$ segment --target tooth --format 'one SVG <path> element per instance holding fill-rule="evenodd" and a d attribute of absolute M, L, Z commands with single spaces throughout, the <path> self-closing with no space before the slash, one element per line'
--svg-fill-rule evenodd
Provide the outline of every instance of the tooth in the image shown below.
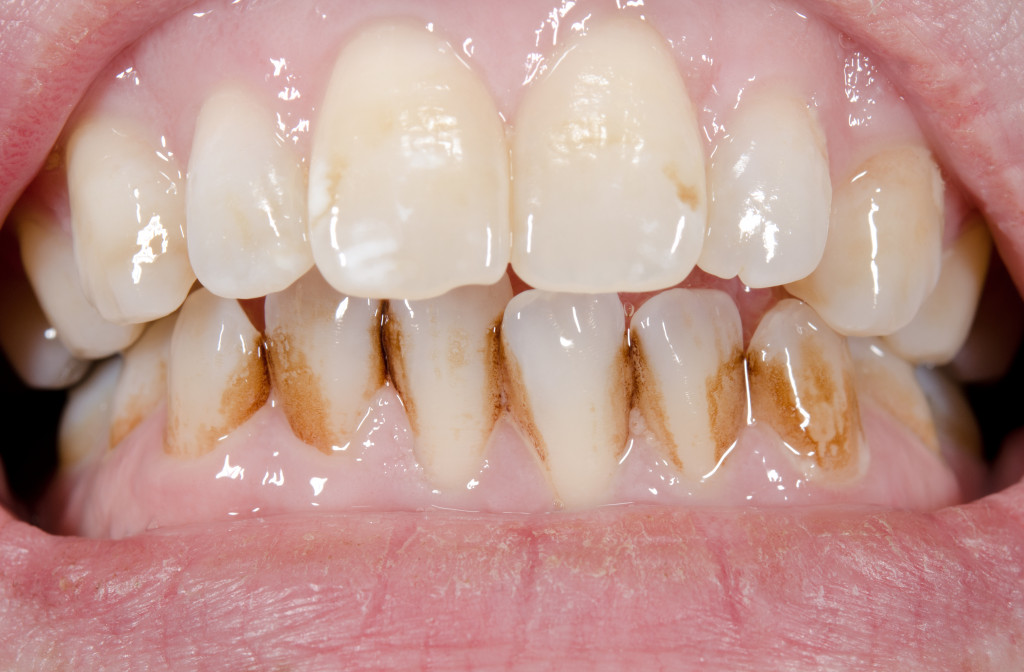
<path fill-rule="evenodd" d="M 385 381 L 384 362 L 380 343 L 381 301 L 341 295 L 328 285 L 317 271 L 313 270 L 283 292 L 269 295 L 265 303 L 265 314 L 269 368 L 273 386 L 294 434 L 306 443 L 327 454 L 347 449 L 353 435 L 370 407 L 372 399 Z"/>
<path fill-rule="evenodd" d="M 177 318 L 177 312 L 149 325 L 145 332 L 131 348 L 122 353 L 123 368 L 114 393 L 112 418 L 110 432 L 110 446 L 116 446 L 157 407 L 167 394 L 167 372 L 171 338 Z"/>
<path fill-rule="evenodd" d="M 751 338 L 747 355 L 752 416 L 759 422 L 763 421 L 773 428 L 798 461 L 808 479 L 822 477 L 832 480 L 844 480 L 862 472 L 863 466 L 862 436 L 852 362 L 844 338 L 831 330 L 808 305 L 793 299 L 784 299 L 766 313 Z"/>
<path fill-rule="evenodd" d="M 710 198 L 707 231 L 699 262 L 702 270 L 723 278 L 738 276 L 745 285 L 759 288 L 780 285 L 806 277 L 816 268 L 825 248 L 832 192 L 825 137 L 812 110 L 801 100 L 777 92 L 757 94 L 740 102 L 735 114 L 727 123 L 728 134 L 713 153 L 709 174 Z"/>
<path fill-rule="evenodd" d="M 128 122 L 122 123 L 107 119 L 93 119 L 77 127 L 71 137 L 67 149 L 69 199 L 76 258 L 86 296 L 104 318 L 113 322 L 130 323 L 150 321 L 171 313 L 180 306 L 195 279 L 188 260 L 185 236 L 184 182 L 171 152 L 165 147 L 152 144 Z"/>
<path fill-rule="evenodd" d="M 405 406 L 415 437 L 415 454 L 432 484 L 443 489 L 463 488 L 480 470 L 483 452 L 502 407 L 498 350 L 498 333 L 504 309 L 513 295 L 509 278 L 505 276 L 495 285 L 460 287 L 437 298 L 420 301 L 389 301 L 384 332 L 384 341 L 390 373 Z"/>
<path fill-rule="evenodd" d="M 510 411 L 525 439 L 531 443 L 548 475 L 557 497 L 566 508 L 580 508 L 600 503 L 606 495 L 628 436 L 628 420 L 631 392 L 631 377 L 625 340 L 624 313 L 617 294 L 575 295 L 529 290 L 514 297 L 505 309 L 501 330 L 501 338 L 506 390 Z"/>
<path fill-rule="evenodd" d="M 284 289 L 310 269 L 313 261 L 306 228 L 306 184 L 304 170 L 297 155 L 275 131 L 275 116 L 250 94 L 240 89 L 225 89 L 214 94 L 205 102 L 198 116 L 189 163 L 187 201 L 189 260 L 200 282 L 213 293 L 230 298 L 254 298 Z"/>
<path fill-rule="evenodd" d="M 260 335 L 236 301 L 218 297 L 201 288 L 188 296 L 180 310 L 171 340 L 168 370 L 168 409 L 165 450 L 172 455 L 197 457 L 212 451 L 219 440 L 227 435 L 255 413 L 269 397 L 269 384 Z"/>
<path fill-rule="evenodd" d="M 503 126 L 493 100 L 477 75 L 466 66 L 442 37 L 412 24 L 392 23 L 366 29 L 352 40 L 335 63 L 314 132 L 310 165 L 309 208 L 313 252 L 317 267 L 332 286 L 345 293 L 376 298 L 430 298 L 462 285 L 495 283 L 506 270 L 509 251 L 508 196 L 508 155 Z"/>
<path fill-rule="evenodd" d="M 917 436 L 925 446 L 937 452 L 939 447 L 935 426 L 927 400 L 915 375 L 914 367 L 889 350 L 879 339 L 849 338 L 848 345 L 855 370 L 855 378 L 859 399 L 869 398 Z"/>
<path fill-rule="evenodd" d="M 955 243 L 943 253 L 941 270 L 937 284 L 912 321 L 900 330 L 885 338 L 889 347 L 900 356 L 913 362 L 939 365 L 949 363 L 960 350 L 966 340 L 972 324 L 987 273 L 991 250 L 991 239 L 982 218 L 975 215 Z"/>
<path fill-rule="evenodd" d="M 110 447 L 110 426 L 114 391 L 122 368 L 121 357 L 113 357 L 99 363 L 84 381 L 70 391 L 67 402 L 62 412 L 57 439 L 60 468 L 68 469 L 103 455 Z"/>
<path fill-rule="evenodd" d="M 983 444 L 981 431 L 970 404 L 960 387 L 938 370 L 919 365 L 914 372 L 930 407 L 938 436 L 950 445 L 979 458 L 983 456 Z"/>
<path fill-rule="evenodd" d="M 20 211 L 15 214 L 16 229 L 25 271 L 43 311 L 54 327 L 57 337 L 73 356 L 84 359 L 99 359 L 124 349 L 138 338 L 145 325 L 124 325 L 111 323 L 97 312 L 85 296 L 76 267 L 71 238 L 49 217 L 38 211 Z"/>
<path fill-rule="evenodd" d="M 694 478 L 711 473 L 733 444 L 745 421 L 746 399 L 742 327 L 739 313 L 733 300 L 722 291 L 705 289 L 673 289 L 658 294 L 643 304 L 632 317 L 631 334 L 636 400 L 646 422 L 678 468 Z"/>
<path fill-rule="evenodd" d="M 693 105 L 664 40 L 643 21 L 611 20 L 591 26 L 587 34 L 570 43 L 548 72 L 526 91 L 517 114 L 512 156 L 514 181 L 512 264 L 517 274 L 532 286 L 552 290 L 583 292 L 655 290 L 677 284 L 690 273 L 700 253 L 706 218 L 706 184 L 704 158 Z"/>
<path fill-rule="evenodd" d="M 861 165 L 849 180 L 841 184 L 834 193 L 829 235 L 822 261 L 810 276 L 786 286 L 790 293 L 810 304 L 832 328 L 844 334 L 863 336 L 890 334 L 904 326 L 912 319 L 938 279 L 944 222 L 943 207 L 943 184 L 937 167 L 926 149 L 914 146 L 902 146 L 880 152 Z"/>

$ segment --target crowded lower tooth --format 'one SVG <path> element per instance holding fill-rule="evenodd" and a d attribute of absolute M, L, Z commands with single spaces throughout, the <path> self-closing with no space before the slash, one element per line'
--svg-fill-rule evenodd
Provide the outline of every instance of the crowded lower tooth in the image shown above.
<path fill-rule="evenodd" d="M 306 181 L 304 169 L 294 150 L 276 133 L 274 114 L 243 89 L 224 89 L 207 99 L 198 115 L 189 163 L 187 188 L 188 250 L 192 267 L 201 283 L 214 294 L 230 298 L 253 298 L 282 290 L 303 275 L 313 264 L 306 226 Z"/>
<path fill-rule="evenodd" d="M 707 230 L 699 263 L 702 270 L 723 278 L 738 276 L 745 285 L 759 288 L 780 285 L 806 277 L 816 268 L 825 249 L 832 193 L 825 139 L 813 110 L 802 100 L 776 92 L 751 94 L 740 102 L 734 114 L 726 123 L 727 135 L 714 150 L 709 171 L 709 208 Z"/>
<path fill-rule="evenodd" d="M 565 508 L 582 508 L 599 503 L 606 496 L 627 439 L 632 379 L 625 340 L 625 316 L 617 294 L 577 295 L 530 290 L 513 297 L 505 309 L 501 330 L 502 353 L 506 391 L 511 413 L 525 439 L 532 445 L 549 477 L 557 498 Z"/>
<path fill-rule="evenodd" d="M 110 447 L 110 428 L 114 394 L 122 367 L 121 357 L 113 357 L 100 363 L 83 382 L 71 390 L 61 416 L 57 439 L 59 461 L 62 469 L 70 469 L 76 465 L 105 454 Z"/>
<path fill-rule="evenodd" d="M 943 185 L 939 170 L 929 152 L 921 147 L 907 145 L 881 151 L 860 165 L 851 178 L 839 185 L 834 193 L 829 233 L 822 261 L 810 276 L 786 286 L 790 293 L 810 304 L 833 329 L 848 335 L 866 336 L 891 334 L 910 322 L 938 280 L 941 261 L 944 220 Z"/>
<path fill-rule="evenodd" d="M 983 441 L 981 431 L 970 404 L 960 387 L 950 379 L 940 370 L 920 365 L 915 370 L 917 380 L 931 410 L 937 434 L 942 441 L 966 453 L 980 457 L 983 453 Z"/>
<path fill-rule="evenodd" d="M 504 309 L 512 297 L 512 287 L 506 275 L 495 285 L 460 287 L 437 298 L 418 301 L 389 301 L 384 329 L 384 342 L 390 374 L 401 397 L 414 432 L 416 456 L 431 483 L 441 489 L 463 488 L 479 472 L 484 449 L 501 409 L 500 364 L 498 358 L 498 330 Z"/>
<path fill-rule="evenodd" d="M 380 343 L 381 301 L 347 296 L 331 288 L 317 271 L 313 270 L 283 292 L 268 295 L 265 302 L 265 313 L 268 363 L 274 391 L 294 434 L 306 443 L 327 454 L 347 450 L 352 436 L 367 413 L 374 395 L 385 381 L 384 361 Z"/>
<path fill-rule="evenodd" d="M 706 184 L 704 158 L 694 108 L 671 54 L 662 38 L 643 21 L 615 19 L 590 26 L 584 35 L 576 37 L 523 96 L 516 118 L 513 145 L 513 266 L 517 274 L 533 287 L 558 291 L 592 292 L 654 290 L 678 284 L 690 273 L 700 253 L 706 220 Z"/>
<path fill-rule="evenodd" d="M 142 324 L 115 324 L 102 317 L 85 296 L 76 267 L 71 237 L 64 232 L 57 223 L 38 212 L 22 211 L 14 214 L 14 223 L 19 241 L 22 260 L 26 273 L 44 313 L 52 324 L 58 338 L 73 356 L 85 359 L 99 359 L 120 351 L 136 340 L 145 328 Z"/>
<path fill-rule="evenodd" d="M 672 289 L 652 297 L 632 316 L 631 341 L 637 406 L 670 459 L 683 472 L 695 478 L 709 474 L 734 443 L 745 420 L 746 398 L 742 329 L 739 311 L 730 297 L 722 291 L 701 289 Z"/>
<path fill-rule="evenodd" d="M 112 417 L 110 431 L 110 446 L 116 446 L 157 407 L 167 394 L 167 371 L 171 337 L 178 314 L 172 314 L 149 325 L 144 334 L 128 349 L 122 353 L 123 368 L 114 393 Z"/>
<path fill-rule="evenodd" d="M 954 244 L 943 253 L 939 279 L 934 289 L 911 322 L 885 339 L 889 347 L 903 358 L 916 363 L 939 365 L 949 363 L 960 350 L 966 340 L 972 324 L 986 276 L 992 247 L 990 235 L 980 215 L 975 214 Z"/>
<path fill-rule="evenodd" d="M 202 288 L 189 295 L 180 309 L 171 340 L 168 370 L 168 394 L 165 450 L 170 454 L 182 456 L 200 456 L 214 449 L 217 442 L 239 426 L 261 407 L 269 396 L 269 383 L 261 335 L 252 325 L 237 301 L 218 297 Z"/>
<path fill-rule="evenodd" d="M 107 320 L 120 323 L 136 323 L 150 321 L 171 313 L 180 306 L 195 280 L 188 258 L 185 236 L 184 180 L 172 154 L 166 147 L 150 142 L 130 124 L 98 118 L 81 123 L 74 131 L 67 148 L 68 184 L 75 253 L 86 296 Z"/>
<path fill-rule="evenodd" d="M 830 480 L 845 480 L 861 473 L 866 455 L 863 446 L 853 367 L 845 338 L 831 330 L 807 304 L 793 299 L 784 299 L 763 316 L 750 341 L 747 357 L 752 415 L 757 423 L 763 422 L 775 430 L 790 452 L 795 455 L 808 480 L 822 476 Z"/>
<path fill-rule="evenodd" d="M 335 64 L 315 126 L 310 164 L 309 193 L 310 228 L 316 265 L 330 284 L 344 293 L 377 298 L 430 298 L 462 285 L 495 283 L 506 270 L 509 252 L 508 194 L 508 153 L 502 122 L 489 92 L 444 39 L 425 28 L 407 23 L 389 23 L 365 29 L 347 45 Z"/>

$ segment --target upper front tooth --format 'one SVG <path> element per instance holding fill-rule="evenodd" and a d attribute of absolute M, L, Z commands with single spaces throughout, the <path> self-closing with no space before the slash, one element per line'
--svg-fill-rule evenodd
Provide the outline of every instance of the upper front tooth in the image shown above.
<path fill-rule="evenodd" d="M 309 206 L 314 259 L 328 283 L 344 293 L 380 298 L 430 298 L 462 285 L 495 283 L 507 268 L 509 249 L 508 198 L 508 154 L 503 127 L 493 100 L 478 77 L 458 58 L 451 46 L 438 35 L 408 23 L 376 25 L 356 36 L 336 61 L 314 132 L 310 169 Z"/>
<path fill-rule="evenodd" d="M 940 270 L 944 221 L 943 185 L 938 168 L 927 150 L 916 146 L 901 146 L 880 152 L 866 161 L 835 191 L 828 239 L 821 263 L 811 275 L 786 287 L 792 294 L 808 302 L 831 327 L 844 334 L 865 336 L 890 334 L 910 322 L 936 283 Z"/>
<path fill-rule="evenodd" d="M 704 159 L 693 105 L 664 40 L 643 21 L 613 20 L 594 26 L 570 44 L 549 70 L 525 93 L 517 115 L 513 147 L 513 268 L 528 284 L 543 289 L 581 292 L 654 290 L 678 284 L 691 272 L 700 252 L 706 220 L 706 185 Z"/>
<path fill-rule="evenodd" d="M 711 472 L 733 444 L 745 420 L 746 394 L 743 360 L 743 338 L 740 314 L 733 300 L 724 292 L 707 289 L 671 289 L 651 298 L 633 315 L 631 325 L 633 362 L 637 404 L 647 423 L 678 468 L 693 477 L 703 476 Z"/>
<path fill-rule="evenodd" d="M 68 184 L 76 258 L 86 296 L 107 320 L 121 323 L 146 322 L 167 315 L 179 307 L 196 279 L 189 264 L 185 236 L 184 183 L 173 156 L 166 148 L 151 143 L 129 123 L 120 123 L 105 119 L 92 119 L 76 128 L 67 146 Z"/>
<path fill-rule="evenodd" d="M 433 484 L 446 489 L 463 488 L 480 470 L 483 452 L 501 409 L 500 368 L 498 358 L 498 329 L 504 309 L 513 296 L 508 276 L 495 285 L 460 287 L 438 298 L 419 301 L 390 301 L 383 333 L 389 370 L 404 404 L 415 435 L 415 455 Z"/>
<path fill-rule="evenodd" d="M 558 499 L 568 508 L 578 508 L 598 503 L 606 495 L 627 440 L 631 385 L 623 310 L 617 294 L 575 295 L 529 290 L 514 297 L 505 308 L 501 332 L 503 361 L 509 407 L 524 437 L 531 443 L 548 474 Z"/>
<path fill-rule="evenodd" d="M 776 92 L 756 94 L 741 101 L 734 115 L 727 122 L 728 134 L 713 153 L 709 174 L 710 199 L 707 232 L 699 263 L 704 271 L 723 278 L 738 276 L 747 286 L 759 288 L 784 284 L 808 276 L 818 264 L 825 249 L 832 192 L 825 138 L 813 112 L 804 101 Z"/>
<path fill-rule="evenodd" d="M 275 131 L 275 116 L 250 94 L 240 89 L 226 89 L 212 95 L 204 104 L 198 116 L 189 163 L 187 201 L 189 259 L 198 278 L 206 288 L 218 295 L 231 298 L 253 298 L 281 290 L 303 275 L 313 264 L 306 226 L 306 183 L 304 170 L 297 155 Z"/>

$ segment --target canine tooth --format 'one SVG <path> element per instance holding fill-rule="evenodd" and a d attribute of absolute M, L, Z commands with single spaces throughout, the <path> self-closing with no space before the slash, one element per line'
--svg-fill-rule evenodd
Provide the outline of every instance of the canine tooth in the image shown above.
<path fill-rule="evenodd" d="M 415 436 L 415 455 L 433 484 L 444 489 L 463 488 L 479 471 L 485 446 L 502 409 L 498 333 L 504 309 L 512 297 L 511 283 L 506 275 L 495 285 L 459 287 L 437 298 L 420 301 L 389 301 L 383 333 L 389 371 L 404 404 Z"/>
<path fill-rule="evenodd" d="M 675 285 L 689 275 L 700 253 L 706 220 L 706 184 L 704 160 L 694 107 L 664 40 L 643 21 L 614 19 L 592 26 L 553 61 L 553 67 L 525 92 L 517 114 L 513 146 L 513 268 L 528 284 L 542 289 L 581 292 L 654 290 Z"/>
<path fill-rule="evenodd" d="M 525 439 L 531 443 L 552 484 L 557 497 L 566 508 L 580 508 L 599 503 L 609 487 L 628 436 L 631 383 L 622 306 L 616 294 L 576 295 L 530 290 L 513 297 L 505 309 L 501 331 L 502 352 L 506 389 L 510 411 Z"/>
<path fill-rule="evenodd" d="M 45 215 L 38 212 L 21 212 L 15 214 L 16 230 L 25 271 L 43 311 L 56 330 L 56 336 L 75 357 L 86 359 L 100 359 L 124 349 L 138 338 L 145 326 L 140 324 L 114 324 L 100 315 L 86 297 L 77 271 L 71 237 Z"/>
<path fill-rule="evenodd" d="M 114 393 L 112 418 L 110 430 L 110 444 L 115 447 L 154 410 L 167 393 L 167 372 L 171 338 L 177 318 L 176 313 L 150 324 L 143 335 L 129 349 L 122 353 L 123 369 Z"/>
<path fill-rule="evenodd" d="M 939 370 L 924 366 L 920 366 L 915 369 L 916 376 L 931 410 L 938 436 L 966 453 L 974 455 L 980 458 L 983 454 L 983 443 L 981 431 L 970 404 L 960 387 Z"/>
<path fill-rule="evenodd" d="M 858 474 L 863 466 L 862 435 L 852 362 L 844 338 L 830 329 L 809 306 L 798 300 L 784 299 L 766 313 L 751 338 L 747 355 L 752 415 L 756 420 L 765 422 L 775 430 L 790 451 L 796 456 L 808 479 L 816 478 L 820 474 L 830 479 L 841 480 Z"/>
<path fill-rule="evenodd" d="M 249 93 L 240 89 L 225 89 L 214 94 L 205 102 L 198 116 L 189 163 L 187 192 L 188 244 L 189 260 L 200 282 L 213 293 L 230 298 L 254 298 L 284 289 L 310 269 L 313 263 L 306 225 L 306 178 L 299 157 L 275 131 L 275 116 Z"/>
<path fill-rule="evenodd" d="M 371 404 L 372 398 L 385 381 L 384 361 L 380 342 L 381 304 L 379 300 L 350 297 L 339 293 L 327 284 L 317 271 L 313 269 L 288 289 L 265 298 L 265 313 L 269 368 L 273 387 L 291 427 L 297 437 L 327 454 L 345 449 Z"/>
<path fill-rule="evenodd" d="M 350 42 L 335 63 L 314 132 L 310 168 L 309 207 L 313 252 L 317 267 L 332 286 L 345 293 L 376 298 L 430 298 L 462 285 L 495 283 L 506 270 L 509 252 L 508 194 L 508 152 L 502 123 L 493 100 L 477 75 L 460 60 L 451 46 L 437 34 L 409 23 L 390 23 L 367 28 Z"/>
<path fill-rule="evenodd" d="M 698 265 L 705 271 L 723 278 L 738 276 L 747 286 L 759 288 L 780 285 L 806 277 L 816 268 L 825 249 L 832 192 L 825 138 L 814 113 L 804 101 L 775 92 L 756 94 L 740 102 L 735 114 L 727 123 L 728 134 L 713 153 L 709 173 L 709 207 L 707 231 Z"/>
<path fill-rule="evenodd" d="M 253 327 L 237 301 L 218 297 L 202 288 L 189 295 L 179 312 L 171 340 L 168 370 L 168 412 L 165 449 L 169 454 L 196 457 L 213 450 L 218 441 L 240 425 L 261 407 L 269 396 L 269 384 L 260 333 Z"/>
<path fill-rule="evenodd" d="M 636 402 L 647 423 L 678 468 L 694 478 L 710 473 L 733 444 L 745 421 L 746 397 L 742 327 L 739 312 L 733 300 L 722 291 L 704 289 L 673 289 L 656 295 L 643 304 L 632 317 L 631 336 Z"/>
<path fill-rule="evenodd" d="M 911 322 L 900 330 L 886 337 L 887 344 L 900 356 L 913 362 L 939 365 L 949 363 L 961 348 L 966 340 L 972 324 L 986 276 L 992 247 L 990 236 L 982 219 L 976 214 L 953 246 L 944 252 L 938 283 Z"/>
<path fill-rule="evenodd" d="M 811 275 L 786 287 L 791 293 L 809 303 L 832 328 L 844 334 L 863 336 L 890 334 L 906 325 L 914 316 L 936 283 L 939 274 L 944 223 L 943 185 L 938 168 L 927 150 L 916 146 L 902 146 L 879 152 L 862 164 L 834 193 L 829 235 L 822 261 Z"/>
<path fill-rule="evenodd" d="M 84 381 L 70 391 L 67 403 L 63 409 L 57 435 L 58 454 L 61 468 L 68 469 L 88 460 L 103 455 L 110 447 L 110 427 L 113 396 L 122 367 L 121 357 L 113 357 L 99 363 Z"/>

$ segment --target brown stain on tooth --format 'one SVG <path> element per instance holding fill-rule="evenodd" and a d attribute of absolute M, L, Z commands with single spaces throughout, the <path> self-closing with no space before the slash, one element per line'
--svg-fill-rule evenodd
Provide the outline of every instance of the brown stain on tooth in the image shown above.
<path fill-rule="evenodd" d="M 697 190 L 693 187 L 684 183 L 679 176 L 678 167 L 672 164 L 668 164 L 664 167 L 663 172 L 675 188 L 676 198 L 682 203 L 687 206 L 692 210 L 696 211 L 700 205 L 701 199 Z"/>
<path fill-rule="evenodd" d="M 133 396 L 127 400 L 126 404 L 113 418 L 110 430 L 110 450 L 114 449 L 138 426 L 143 422 L 154 409 L 154 405 L 141 401 Z M 153 375 L 159 380 L 163 381 L 166 386 L 167 372 L 167 362 L 161 362 Z"/>
<path fill-rule="evenodd" d="M 677 451 L 677 441 L 668 426 L 666 415 L 664 394 L 656 376 L 652 373 L 644 350 L 643 339 L 638 331 L 632 330 L 630 353 L 632 364 L 633 383 L 631 397 L 633 406 L 640 411 L 648 428 L 654 435 L 660 445 L 662 455 L 680 471 L 685 473 L 685 467 Z"/>
<path fill-rule="evenodd" d="M 501 345 L 501 317 L 499 317 L 490 325 L 486 339 L 487 390 L 490 402 L 491 416 L 489 424 L 492 430 L 504 408 L 503 397 L 503 379 Z"/>
<path fill-rule="evenodd" d="M 745 358 L 742 349 L 737 347 L 727 358 L 722 361 L 715 373 L 706 379 L 706 394 L 710 431 L 715 444 L 715 462 L 720 461 L 736 440 L 745 422 L 744 412 L 747 399 L 744 371 Z"/>
<path fill-rule="evenodd" d="M 247 355 L 230 380 L 222 395 L 219 410 L 224 420 L 220 427 L 218 436 L 223 436 L 242 424 L 264 405 L 270 394 L 270 381 L 265 353 L 266 347 L 261 338 L 260 344 Z"/>
<path fill-rule="evenodd" d="M 323 386 L 319 375 L 308 362 L 305 355 L 293 342 L 287 333 L 279 330 L 271 333 L 267 340 L 267 352 L 268 366 L 271 383 L 280 398 L 283 411 L 293 432 L 299 439 L 326 454 L 332 454 L 332 448 L 341 438 L 334 435 L 330 428 L 328 406 L 323 394 Z"/>
<path fill-rule="evenodd" d="M 618 448 L 614 454 L 617 461 L 625 454 L 629 437 L 629 415 L 634 395 L 634 377 L 628 337 L 628 331 L 624 331 L 622 346 L 611 364 L 610 386 L 608 391 L 611 401 L 611 410 L 610 421 L 614 424 L 610 429 Z"/>
<path fill-rule="evenodd" d="M 548 470 L 548 449 L 537 427 L 532 411 L 527 390 L 523 381 L 520 365 L 503 340 L 501 340 L 500 352 L 502 367 L 502 377 L 509 411 L 515 422 L 519 431 L 529 443 L 545 470 Z"/>
<path fill-rule="evenodd" d="M 409 393 L 410 388 L 407 371 L 405 366 L 404 339 L 399 320 L 392 315 L 389 302 L 385 302 L 383 321 L 380 333 L 380 340 L 386 366 L 387 374 L 402 402 L 411 426 L 415 431 L 419 424 L 415 401 Z"/>

